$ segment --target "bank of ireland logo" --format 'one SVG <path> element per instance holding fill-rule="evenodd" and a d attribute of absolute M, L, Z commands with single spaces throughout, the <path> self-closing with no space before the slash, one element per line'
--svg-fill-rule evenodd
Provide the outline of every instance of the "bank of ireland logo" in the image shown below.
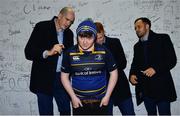
<path fill-rule="evenodd" d="M 73 58 L 73 61 L 80 61 L 80 57 L 78 56 L 73 56 L 72 60 Z"/>
<path fill-rule="evenodd" d="M 103 59 L 102 55 L 98 54 L 100 55 L 96 55 L 95 58 L 96 61 L 101 61 Z"/>

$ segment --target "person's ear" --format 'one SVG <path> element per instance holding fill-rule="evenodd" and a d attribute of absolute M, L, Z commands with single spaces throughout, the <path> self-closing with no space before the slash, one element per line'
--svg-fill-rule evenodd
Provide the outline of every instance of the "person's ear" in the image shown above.
<path fill-rule="evenodd" d="M 63 15 L 61 13 L 58 15 L 58 19 L 61 19 Z"/>
<path fill-rule="evenodd" d="M 146 25 L 146 29 L 149 29 L 149 25 L 147 23 Z"/>

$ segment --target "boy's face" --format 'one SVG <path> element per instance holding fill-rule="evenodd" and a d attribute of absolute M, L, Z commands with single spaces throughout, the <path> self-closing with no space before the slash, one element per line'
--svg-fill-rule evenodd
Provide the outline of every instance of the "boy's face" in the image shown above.
<path fill-rule="evenodd" d="M 88 37 L 80 36 L 78 34 L 78 43 L 79 47 L 83 50 L 81 51 L 91 51 L 94 44 L 94 38 L 95 40 L 94 36 L 86 36 Z"/>

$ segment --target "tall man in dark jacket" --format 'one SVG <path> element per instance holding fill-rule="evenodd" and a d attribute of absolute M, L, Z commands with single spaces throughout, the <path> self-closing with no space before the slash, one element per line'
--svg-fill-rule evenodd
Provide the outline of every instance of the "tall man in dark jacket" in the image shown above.
<path fill-rule="evenodd" d="M 125 68 L 127 63 L 126 58 L 124 53 L 123 48 L 121 44 L 119 39 L 113 38 L 112 38 L 105 36 L 105 33 L 103 25 L 99 22 L 96 22 L 97 32 L 97 38 L 96 42 L 100 44 L 102 44 L 108 48 L 112 54 L 116 62 L 118 70 L 118 80 L 112 95 L 112 102 L 109 103 L 109 113 L 112 114 L 113 114 L 113 104 L 116 106 L 118 106 L 123 116 L 124 115 L 134 115 L 134 108 L 132 100 L 132 97 L 129 85 L 129 83 L 124 71 L 123 71 Z"/>
<path fill-rule="evenodd" d="M 134 46 L 134 54 L 133 61 L 131 65 L 130 73 L 130 77 L 129 78 L 132 85 L 135 85 L 136 94 L 137 102 L 138 106 L 143 100 L 147 111 L 148 115 L 157 115 L 157 108 L 160 115 L 169 115 L 171 114 L 170 107 L 170 102 L 172 102 L 176 100 L 176 93 L 172 77 L 170 71 L 176 64 L 177 60 L 174 48 L 169 36 L 170 35 L 164 34 L 160 34 L 154 33 L 151 29 L 151 23 L 149 19 L 144 17 L 143 17 L 136 19 L 134 23 L 135 25 L 135 29 L 136 33 L 139 38 L 139 40 Z"/>
<path fill-rule="evenodd" d="M 37 23 L 35 27 L 25 48 L 25 55 L 27 59 L 32 61 L 32 67 L 30 81 L 30 91 L 36 94 L 37 96 L 39 111 L 40 115 L 52 115 L 53 113 L 53 97 L 55 98 L 60 114 L 62 114 L 69 115 L 71 111 L 70 108 L 70 102 L 69 98 L 62 85 L 59 77 L 60 77 L 61 66 L 62 56 L 62 52 L 73 45 L 73 34 L 71 30 L 69 29 L 70 25 L 74 22 L 75 17 L 75 13 L 71 7 L 64 7 L 59 13 L 59 14 L 56 18 L 56 15 L 52 20 L 48 21 L 45 21 Z"/>

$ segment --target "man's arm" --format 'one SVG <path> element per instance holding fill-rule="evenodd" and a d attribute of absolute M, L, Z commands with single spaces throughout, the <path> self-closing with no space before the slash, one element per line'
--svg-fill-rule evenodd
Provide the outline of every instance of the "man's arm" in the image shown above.
<path fill-rule="evenodd" d="M 116 38 L 113 45 L 114 45 L 114 51 L 112 52 L 114 57 L 117 64 L 118 69 L 120 70 L 124 70 L 126 68 L 127 62 L 123 48 L 121 43 L 119 39 L 117 38 Z"/>
<path fill-rule="evenodd" d="M 75 108 L 77 108 L 81 106 L 82 108 L 82 104 L 80 100 L 76 95 L 74 92 L 69 79 L 69 73 L 67 73 L 61 72 L 61 81 L 66 91 L 67 91 L 71 98 L 72 102 L 72 106 Z"/>
<path fill-rule="evenodd" d="M 110 97 L 115 86 L 118 78 L 118 73 L 116 68 L 115 70 L 114 70 L 110 72 L 110 76 L 107 89 L 106 93 L 101 102 L 100 107 L 103 106 L 107 106 L 109 102 Z"/>
<path fill-rule="evenodd" d="M 24 50 L 26 59 L 30 60 L 34 60 L 36 59 L 41 60 L 39 59 L 43 60 L 44 59 L 43 56 L 44 48 L 43 48 L 41 43 L 42 43 L 43 40 L 41 40 L 43 34 L 42 33 L 42 29 L 40 23 L 37 23 L 31 34 L 31 35 L 28 41 L 27 45 L 26 45 Z"/>
<path fill-rule="evenodd" d="M 170 70 L 175 67 L 175 66 L 177 62 L 177 57 L 175 52 L 174 47 L 169 35 L 165 34 L 164 34 L 160 35 L 160 37 L 161 43 L 158 44 L 162 44 L 162 52 L 160 53 L 162 56 L 161 62 L 158 64 L 152 64 L 152 66 L 155 70 L 157 73 L 166 72 Z"/>

